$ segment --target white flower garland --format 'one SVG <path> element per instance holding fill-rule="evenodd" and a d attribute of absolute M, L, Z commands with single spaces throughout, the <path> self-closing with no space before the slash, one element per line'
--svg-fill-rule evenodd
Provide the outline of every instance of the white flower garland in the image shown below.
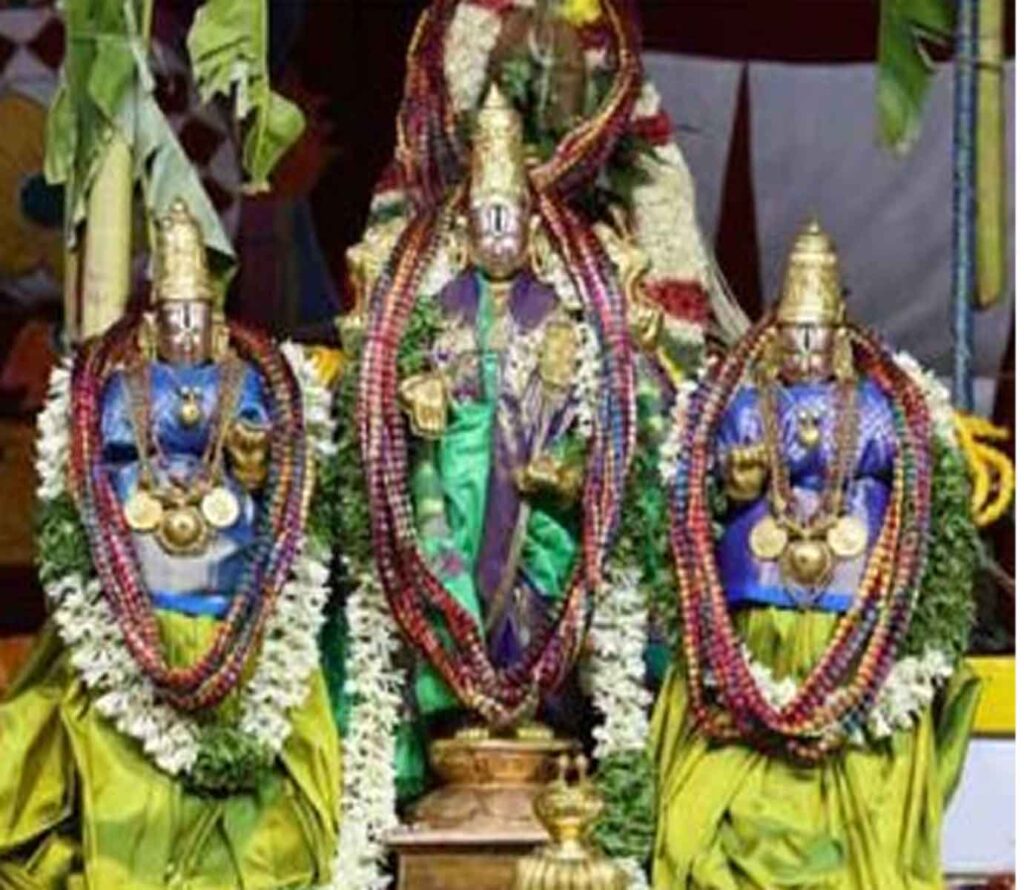
<path fill-rule="evenodd" d="M 693 180 L 680 149 L 674 141 L 654 148 L 654 157 L 643 159 L 641 165 L 647 179 L 632 191 L 633 217 L 638 243 L 651 258 L 651 277 L 656 280 L 695 281 L 707 289 L 712 277 L 709 262 L 697 220 Z M 645 81 L 634 112 L 634 119 L 655 116 L 663 105 L 657 90 L 650 81 Z"/>
<path fill-rule="evenodd" d="M 370 569 L 356 571 L 357 586 L 349 593 L 346 605 L 347 630 L 350 648 L 346 663 L 346 693 L 353 701 L 348 731 L 344 739 L 345 755 L 342 820 L 332 882 L 323 890 L 384 890 L 391 884 L 386 872 L 386 834 L 397 826 L 394 762 L 395 756 L 395 736 L 400 717 L 404 676 L 394 665 L 394 656 L 401 646 L 383 591 L 374 571 Z"/>
<path fill-rule="evenodd" d="M 936 692 L 953 673 L 954 666 L 948 654 L 936 648 L 930 648 L 919 656 L 906 656 L 895 663 L 881 689 L 867 720 L 867 736 L 874 741 L 890 737 L 896 732 L 910 729 L 919 715 L 931 705 Z M 798 683 L 791 677 L 776 678 L 770 668 L 754 659 L 749 650 L 744 646 L 743 654 L 752 676 L 761 694 L 772 707 L 783 708 L 795 699 L 799 691 Z M 848 739 L 855 744 L 864 744 L 867 740 L 862 734 Z M 707 685 L 714 686 L 710 677 Z"/>
<path fill-rule="evenodd" d="M 923 392 L 932 422 L 934 431 L 947 445 L 958 446 L 955 423 L 955 412 L 949 390 L 933 372 L 924 368 L 916 358 L 907 352 L 902 351 L 895 354 L 895 362 Z"/>
<path fill-rule="evenodd" d="M 86 687 L 94 694 L 96 707 L 120 732 L 138 741 L 157 767 L 174 776 L 191 770 L 199 754 L 200 728 L 196 721 L 159 700 L 151 683 L 133 659 L 97 578 L 70 574 L 46 585 L 57 630 L 69 651 L 70 660 Z M 264 641 L 252 676 L 241 692 L 241 728 L 276 757 L 292 729 L 287 713 L 306 699 L 312 675 L 319 666 L 318 636 L 328 595 L 326 553 L 307 535 L 266 626 Z M 39 496 L 45 503 L 63 495 L 67 486 L 71 392 L 71 359 L 64 359 L 51 372 L 48 400 L 38 420 L 37 470 L 40 478 Z M 333 423 L 329 409 L 330 399 L 299 347 L 282 347 L 302 390 L 307 432 L 316 454 L 329 454 L 332 447 Z"/>
<path fill-rule="evenodd" d="M 445 36 L 443 64 L 448 91 L 457 112 L 462 113 L 474 109 L 486 84 L 489 58 L 501 31 L 502 20 L 499 14 L 487 8 L 469 3 L 461 3 L 458 7 Z"/>
<path fill-rule="evenodd" d="M 905 657 L 896 662 L 882 688 L 868 719 L 867 729 L 870 736 L 875 739 L 887 738 L 897 731 L 910 729 L 918 716 L 931 705 L 936 692 L 953 674 L 954 666 L 948 654 L 936 648 L 930 648 L 921 655 Z"/>
<path fill-rule="evenodd" d="M 590 637 L 591 649 L 587 674 L 589 690 L 599 717 L 599 724 L 594 731 L 595 746 L 593 756 L 598 762 L 612 755 L 643 753 L 649 742 L 649 710 L 652 698 L 644 683 L 644 651 L 647 643 L 648 611 L 646 599 L 640 587 L 640 573 L 638 568 L 611 565 L 596 598 Z M 628 890 L 647 890 L 649 885 L 643 864 L 630 859 L 618 859 L 617 864 L 629 876 Z"/>
<path fill-rule="evenodd" d="M 608 570 L 606 579 L 596 598 L 590 636 L 592 649 L 590 671 L 593 701 L 601 722 L 594 731 L 595 746 L 594 757 L 599 760 L 613 754 L 644 751 L 648 743 L 648 709 L 651 703 L 651 695 L 644 685 L 644 652 L 647 640 L 648 614 L 646 599 L 640 587 L 639 568 L 611 565 Z"/>
<path fill-rule="evenodd" d="M 698 381 L 704 372 L 705 368 L 699 368 L 694 379 L 684 380 L 676 390 L 675 400 L 670 416 L 669 429 L 662 442 L 659 451 L 659 475 L 664 485 L 670 489 L 674 485 L 687 419 L 689 400 L 698 388 Z"/>

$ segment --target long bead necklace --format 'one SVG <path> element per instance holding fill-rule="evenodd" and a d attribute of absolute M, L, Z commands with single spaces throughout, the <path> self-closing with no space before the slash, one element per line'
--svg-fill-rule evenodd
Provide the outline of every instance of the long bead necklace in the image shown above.
<path fill-rule="evenodd" d="M 242 360 L 251 363 L 262 378 L 269 396 L 271 420 L 269 470 L 255 536 L 228 611 L 207 651 L 191 665 L 177 669 L 167 663 L 148 590 L 143 582 L 131 530 L 103 459 L 100 416 L 104 385 L 114 371 L 134 361 L 135 328 L 126 322 L 83 350 L 76 363 L 72 387 L 71 487 L 89 538 L 94 567 L 132 655 L 153 684 L 158 695 L 177 709 L 193 712 L 215 707 L 235 689 L 259 641 L 259 636 L 298 551 L 311 488 L 311 457 L 304 433 L 301 392 L 281 352 L 266 338 L 241 326 L 231 325 L 231 339 Z"/>
<path fill-rule="evenodd" d="M 624 300 L 607 257 L 573 217 L 539 195 L 540 209 L 564 253 L 579 258 L 573 265 L 580 292 L 589 296 L 606 351 L 606 385 L 591 450 L 584 490 L 581 555 L 563 595 L 561 612 L 548 633 L 532 640 L 521 661 L 505 669 L 495 668 L 473 617 L 455 601 L 421 553 L 408 495 L 406 428 L 396 397 L 395 353 L 418 290 L 417 284 L 446 220 L 424 218 L 414 223 L 390 262 L 379 291 L 360 380 L 360 429 L 363 458 L 368 477 L 375 553 L 379 574 L 400 626 L 465 704 L 495 724 L 511 723 L 531 714 L 542 690 L 560 681 L 575 659 L 586 618 L 587 597 L 600 583 L 603 562 L 613 535 L 626 472 L 632 452 L 635 421 L 630 343 L 625 325 Z M 431 614 L 440 616 L 453 643 L 446 643 L 432 625 Z"/>
<path fill-rule="evenodd" d="M 721 740 L 744 739 L 756 745 L 776 747 L 802 760 L 817 761 L 841 744 L 845 734 L 862 729 L 908 629 L 924 567 L 930 504 L 931 468 L 931 425 L 923 394 L 873 335 L 852 325 L 848 330 L 864 375 L 875 382 L 890 401 L 898 445 L 890 501 L 851 609 L 841 619 L 827 648 L 792 700 L 779 708 L 766 701 L 754 679 L 732 620 L 718 571 L 704 479 L 711 470 L 713 457 L 710 443 L 727 407 L 771 340 L 770 319 L 753 328 L 735 350 L 702 383 L 689 403 L 671 506 L 671 540 L 680 583 L 680 606 L 683 623 L 682 654 L 687 666 L 687 681 L 693 718 L 706 733 Z M 706 685 L 710 678 L 714 683 L 713 693 Z"/>

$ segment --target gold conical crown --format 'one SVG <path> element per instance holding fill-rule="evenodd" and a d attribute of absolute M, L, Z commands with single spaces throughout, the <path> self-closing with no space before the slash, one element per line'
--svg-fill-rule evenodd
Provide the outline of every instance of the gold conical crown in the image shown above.
<path fill-rule="evenodd" d="M 168 212 L 157 221 L 154 287 L 154 303 L 189 301 L 213 302 L 213 292 L 209 278 L 205 245 L 202 232 L 197 220 L 192 216 L 183 200 L 178 197 L 172 204 Z"/>
<path fill-rule="evenodd" d="M 831 240 L 816 219 L 811 219 L 799 233 L 788 257 L 780 299 L 776 308 L 776 321 L 786 324 L 810 324 L 836 326 L 843 323 L 845 312 L 838 256 Z"/>
<path fill-rule="evenodd" d="M 522 120 L 515 109 L 497 86 L 492 83 L 477 117 L 473 138 L 471 176 L 471 202 L 475 204 L 497 198 L 516 200 L 521 198 L 527 188 Z"/>

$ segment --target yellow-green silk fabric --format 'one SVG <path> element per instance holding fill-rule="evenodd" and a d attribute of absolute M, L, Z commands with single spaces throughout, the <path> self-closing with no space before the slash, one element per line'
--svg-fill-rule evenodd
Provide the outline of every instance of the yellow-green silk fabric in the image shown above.
<path fill-rule="evenodd" d="M 659 781 L 658 825 L 653 866 L 654 890 L 820 890 L 943 890 L 939 837 L 944 808 L 959 780 L 980 690 L 979 681 L 963 666 L 950 681 L 931 712 L 922 715 L 913 728 L 863 748 L 849 747 L 818 766 L 801 766 L 742 744 L 712 743 L 687 718 L 685 672 L 678 664 L 669 671 L 657 704 L 652 727 L 652 745 Z M 777 680 L 787 676 L 803 678 L 827 646 L 838 615 L 760 607 L 735 614 L 736 627 L 757 661 L 771 668 Z"/>
<path fill-rule="evenodd" d="M 195 794 L 147 760 L 137 742 L 117 731 L 97 710 L 52 626 L 48 626 L 25 671 L 0 705 L 0 887 L 4 890 L 105 890 L 165 888 L 184 890 L 263 890 L 307 887 L 328 881 L 339 827 L 341 768 L 339 745 L 323 678 L 317 672 L 305 704 L 291 712 L 292 731 L 270 776 L 254 792 L 214 798 Z M 217 626 L 216 619 L 157 612 L 168 661 L 180 667 L 192 662 L 206 649 Z"/>

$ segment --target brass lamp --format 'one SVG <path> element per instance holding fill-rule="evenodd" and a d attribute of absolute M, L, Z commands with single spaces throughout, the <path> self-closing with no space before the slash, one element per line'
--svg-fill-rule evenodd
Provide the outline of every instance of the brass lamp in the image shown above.
<path fill-rule="evenodd" d="M 587 759 L 581 754 L 573 761 L 565 754 L 558 761 L 558 776 L 537 798 L 534 805 L 536 814 L 551 836 L 552 843 L 518 862 L 513 890 L 544 890 L 564 887 L 576 890 L 627 890 L 628 876 L 589 842 L 589 837 L 604 805 L 600 795 L 587 775 Z M 572 764 L 577 774 L 576 784 L 569 783 L 569 775 Z"/>

